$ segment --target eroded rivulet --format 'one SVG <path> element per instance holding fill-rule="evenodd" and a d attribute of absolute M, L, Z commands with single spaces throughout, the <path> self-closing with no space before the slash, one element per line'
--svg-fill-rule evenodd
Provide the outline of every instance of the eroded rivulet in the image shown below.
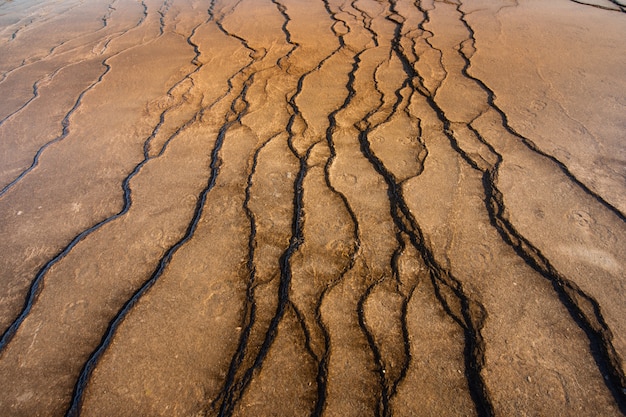
<path fill-rule="evenodd" d="M 626 413 L 626 312 L 624 271 L 626 256 L 626 156 L 623 143 L 626 127 L 626 4 L 619 0 L 412 1 L 408 0 L 96 0 L 32 1 L 0 1 L 0 414 L 8 416 L 174 416 L 407 416 L 620 415 Z"/>

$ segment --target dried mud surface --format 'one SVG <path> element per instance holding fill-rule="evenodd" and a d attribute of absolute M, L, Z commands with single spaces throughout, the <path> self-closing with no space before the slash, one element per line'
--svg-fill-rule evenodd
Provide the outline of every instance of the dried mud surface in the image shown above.
<path fill-rule="evenodd" d="M 5 1 L 0 7 L 0 416 L 613 416 L 626 414 L 626 146 L 626 4 L 620 0 L 445 0 L 123 0 Z"/>

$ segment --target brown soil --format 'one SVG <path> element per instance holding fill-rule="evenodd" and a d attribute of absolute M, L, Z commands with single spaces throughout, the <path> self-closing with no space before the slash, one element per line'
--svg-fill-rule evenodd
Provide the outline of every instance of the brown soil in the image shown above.
<path fill-rule="evenodd" d="M 458 0 L 317 0 L 117 0 L 11 1 L 0 3 L 0 416 L 608 416 L 626 414 L 626 77 L 626 3 L 619 0 Z"/>

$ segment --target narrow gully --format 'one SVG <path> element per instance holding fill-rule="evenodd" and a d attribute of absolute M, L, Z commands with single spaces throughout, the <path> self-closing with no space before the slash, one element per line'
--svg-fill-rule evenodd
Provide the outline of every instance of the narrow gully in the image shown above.
<path fill-rule="evenodd" d="M 245 80 L 242 90 L 232 101 L 230 114 L 234 113 L 234 118 L 225 115 L 225 124 L 221 127 L 211 153 L 210 174 L 207 185 L 200 194 L 196 204 L 195 212 L 184 236 L 168 249 L 159 262 L 157 267 L 150 277 L 132 296 L 119 311 L 109 325 L 100 343 L 85 364 L 77 381 L 69 408 L 66 412 L 66 417 L 74 417 L 79 415 L 85 389 L 93 371 L 111 343 L 117 329 L 131 310 L 141 298 L 156 282 L 161 276 L 177 251 L 188 241 L 192 238 L 202 215 L 209 192 L 215 187 L 222 162 L 220 155 L 226 133 L 233 125 L 238 124 L 249 108 L 245 98 L 246 92 L 253 81 L 254 73 Z M 246 105 L 240 112 L 236 110 L 236 103 L 241 100 Z"/>
<path fill-rule="evenodd" d="M 360 139 L 362 152 L 385 180 L 388 186 L 388 192 L 391 204 L 392 217 L 398 228 L 408 235 L 414 247 L 421 255 L 430 271 L 437 292 L 437 286 L 442 283 L 450 288 L 461 303 L 462 309 L 462 318 L 453 317 L 461 321 L 465 336 L 465 351 L 466 373 L 470 394 L 475 404 L 477 413 L 481 416 L 494 416 L 494 411 L 489 396 L 487 387 L 481 373 L 484 362 L 484 351 L 485 347 L 481 332 L 486 312 L 478 302 L 469 298 L 463 289 L 462 284 L 440 265 L 436 261 L 431 249 L 426 245 L 421 231 L 404 200 L 402 189 L 378 157 L 371 151 L 368 138 L 372 126 L 367 126 L 361 129 Z M 409 80 L 418 79 L 423 88 L 423 81 L 400 46 L 400 38 L 404 23 L 389 18 L 395 25 L 394 38 L 392 42 L 392 49 L 400 61 Z M 449 122 L 441 110 L 434 101 L 433 97 L 425 92 L 425 88 L 416 89 L 426 100 L 444 126 L 444 130 L 449 137 Z M 391 13 L 398 14 L 393 0 L 389 0 Z M 442 303 L 445 310 L 450 313 L 449 307 Z"/>
<path fill-rule="evenodd" d="M 107 57 L 102 61 L 102 65 L 107 69 L 91 84 L 84 90 L 79 95 L 73 106 L 61 121 L 62 131 L 60 135 L 41 146 L 34 155 L 32 164 L 23 171 L 14 179 L 6 185 L 0 191 L 0 199 L 18 183 L 38 166 L 41 154 L 49 147 L 64 140 L 70 134 L 70 117 L 79 109 L 85 95 L 98 86 L 110 71 L 111 67 L 108 63 L 109 60 L 120 55 L 134 47 L 130 46 L 115 53 Z M 135 27 L 127 29 L 115 37 L 109 40 L 107 44 L 115 38 L 119 38 L 140 26 L 148 16 L 148 8 L 144 1 L 142 1 L 144 9 L 143 16 Z M 35 95 L 29 100 L 19 109 L 15 113 L 19 112 L 37 97 L 37 81 L 33 87 Z M 59 71 L 63 69 L 63 67 L 56 70 L 50 75 L 50 79 Z M 0 127 L 9 117 L 13 116 L 13 113 L 0 122 Z M 2 342 L 0 339 L 0 352 L 2 349 Z M 164 32 L 160 32 L 159 36 L 162 36 Z M 189 74 L 184 78 L 188 78 Z"/>
<path fill-rule="evenodd" d="M 450 123 L 432 96 L 428 95 L 427 99 L 444 124 L 444 130 L 454 150 L 473 168 L 483 173 L 483 182 L 485 193 L 485 202 L 492 224 L 498 231 L 506 243 L 512 247 L 521 258 L 535 270 L 551 282 L 556 292 L 574 320 L 581 328 L 589 339 L 592 353 L 601 373 L 605 376 L 604 380 L 620 409 L 624 412 L 626 399 L 625 383 L 626 379 L 619 365 L 620 360 L 611 342 L 612 335 L 601 314 L 597 301 L 583 292 L 555 269 L 544 255 L 513 227 L 507 218 L 506 211 L 501 192 L 497 188 L 497 172 L 503 157 L 471 126 L 472 121 L 466 125 L 476 136 L 497 158 L 497 162 L 493 168 L 489 170 L 482 168 L 465 152 L 460 147 L 455 137 L 450 131 Z M 458 53 L 464 58 L 465 65 L 462 71 L 464 76 L 476 82 L 488 94 L 488 104 L 501 116 L 503 128 L 513 135 L 523 140 L 525 139 L 510 128 L 505 113 L 494 104 L 495 95 L 483 82 L 468 74 L 468 69 L 471 64 L 470 58 L 464 55 L 461 48 L 457 48 Z M 581 306 L 575 301 L 578 295 L 593 305 L 594 317 L 588 317 Z M 474 33 L 465 20 L 465 14 L 460 9 L 461 5 L 457 4 L 457 9 L 470 35 L 469 39 L 475 43 Z M 589 192 L 570 175 L 559 166 L 567 177 L 582 188 L 588 194 L 593 196 L 593 192 Z M 539 151 L 535 152 L 558 165 L 559 162 Z M 603 204 L 620 217 L 615 211 Z M 423 11 L 427 17 L 429 12 Z"/>
<path fill-rule="evenodd" d="M 626 380 L 620 366 L 621 361 L 612 343 L 612 334 L 604 319 L 598 302 L 561 274 L 541 252 L 516 230 L 509 220 L 502 193 L 497 189 L 497 176 L 502 157 L 470 124 L 468 128 L 498 157 L 497 162 L 492 169 L 481 169 L 474 163 L 474 168 L 483 172 L 483 183 L 486 197 L 485 203 L 492 224 L 498 231 L 506 243 L 510 245 L 522 259 L 551 283 L 559 298 L 570 314 L 572 318 L 584 332 L 589 340 L 590 350 L 608 388 L 622 412 L 626 415 Z M 577 300 L 581 298 L 591 305 L 595 316 L 589 317 L 584 308 Z M 464 154 L 464 159 L 471 161 L 471 157 L 459 148 L 458 152 Z"/>
<path fill-rule="evenodd" d="M 548 159 L 558 167 L 569 179 L 586 193 L 618 217 L 621 221 L 626 222 L 626 216 L 617 208 L 604 199 L 602 196 L 592 190 L 575 176 L 564 163 L 554 156 L 543 151 L 529 139 L 525 137 L 511 127 L 507 115 L 495 102 L 495 93 L 481 80 L 468 73 L 471 66 L 471 57 L 466 56 L 460 44 L 458 50 L 460 56 L 464 59 L 465 63 L 462 71 L 464 76 L 474 81 L 487 95 L 488 105 L 498 113 L 502 121 L 502 126 L 507 132 L 516 137 L 529 149 L 535 153 L 543 157 Z M 460 15 L 460 20 L 468 31 L 469 37 L 468 39 L 475 49 L 476 40 L 474 31 L 467 21 L 465 12 L 461 9 L 462 3 L 457 3 L 456 8 Z"/>
<path fill-rule="evenodd" d="M 612 334 L 601 313 L 599 303 L 560 273 L 556 269 L 537 247 L 519 233 L 509 221 L 502 194 L 497 187 L 498 170 L 503 158 L 472 126 L 470 121 L 467 126 L 492 153 L 497 156 L 497 162 L 491 170 L 480 169 L 475 165 L 483 174 L 487 208 L 492 222 L 507 243 L 512 246 L 521 257 L 538 272 L 552 283 L 555 290 L 572 317 L 583 330 L 589 339 L 592 353 L 601 372 L 605 376 L 604 380 L 621 410 L 626 414 L 626 378 L 620 366 L 621 361 L 612 343 Z M 589 189 L 571 174 L 564 164 L 553 157 L 537 149 L 534 144 L 516 132 L 509 126 L 507 115 L 494 103 L 495 93 L 480 80 L 470 75 L 471 57 L 464 54 L 460 46 L 458 52 L 466 62 L 462 70 L 463 75 L 474 81 L 487 93 L 489 105 L 500 115 L 503 128 L 526 144 L 531 150 L 555 163 L 568 178 L 596 200 L 623 220 L 623 214 Z M 469 39 L 474 47 L 475 41 L 474 32 L 466 19 L 466 14 L 461 9 L 461 3 L 456 8 L 464 25 L 469 33 Z M 593 306 L 593 318 L 584 312 L 584 308 L 575 300 L 582 298 Z M 472 159 L 456 145 L 455 148 L 467 161 Z"/>
<path fill-rule="evenodd" d="M 30 285 L 23 308 L 17 317 L 5 331 L 0 339 L 0 355 L 17 331 L 30 312 L 41 290 L 46 273 L 57 263 L 66 257 L 71 250 L 81 241 L 107 224 L 125 215 L 130 209 L 132 205 L 132 191 L 130 185 L 131 180 L 135 177 L 148 162 L 163 155 L 169 144 L 191 121 L 185 124 L 175 131 L 162 146 L 159 152 L 154 156 L 149 155 L 150 144 L 164 121 L 166 115 L 172 108 L 168 106 L 160 115 L 159 122 L 149 137 L 144 141 L 143 148 L 144 159 L 138 163 L 122 183 L 123 197 L 124 201 L 122 209 L 117 213 L 108 217 L 83 231 L 73 238 L 68 245 L 50 260 L 38 271 Z M 98 81 L 82 92 L 73 108 L 65 117 L 62 123 L 64 127 L 63 135 L 57 138 L 57 143 L 69 134 L 69 119 L 72 113 L 78 108 L 83 96 L 98 83 L 99 83 L 110 69 L 110 65 L 106 64 L 108 69 L 99 77 Z M 198 71 L 199 67 L 170 88 L 168 92 L 170 96 L 175 88 Z M 55 142 L 53 141 L 41 148 L 36 156 L 35 162 L 45 148 Z M 12 183 L 13 184 L 26 175 L 28 171 Z M 0 192 L 0 198 L 7 191 L 5 189 Z M 196 52 L 195 60 L 200 52 Z"/>

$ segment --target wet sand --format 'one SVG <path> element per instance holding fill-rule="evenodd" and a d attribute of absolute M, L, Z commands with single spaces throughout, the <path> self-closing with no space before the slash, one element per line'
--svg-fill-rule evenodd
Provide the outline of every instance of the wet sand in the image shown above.
<path fill-rule="evenodd" d="M 0 416 L 616 416 L 626 414 L 626 77 L 626 4 L 619 0 L 555 1 L 255 0 L 68 0 L 0 2 Z"/>

